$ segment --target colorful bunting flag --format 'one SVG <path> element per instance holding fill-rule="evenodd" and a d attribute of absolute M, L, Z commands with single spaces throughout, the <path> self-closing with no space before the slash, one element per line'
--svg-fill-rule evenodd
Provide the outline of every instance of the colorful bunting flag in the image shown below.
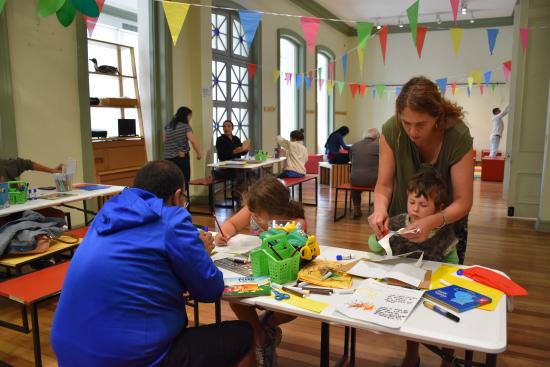
<path fill-rule="evenodd" d="M 341 59 L 342 59 L 343 74 L 343 78 L 344 82 L 346 80 L 347 68 L 347 53 L 346 53 L 342 55 Z"/>
<path fill-rule="evenodd" d="M 64 4 L 65 0 L 38 0 L 36 7 L 37 7 L 37 16 L 44 17 L 52 15 L 58 11 Z M 4 7 L 2 6 L 5 1 L 0 1 L 0 7 Z"/>
<path fill-rule="evenodd" d="M 371 95 L 373 99 L 375 98 L 376 94 L 376 90 L 375 88 L 371 88 Z"/>
<path fill-rule="evenodd" d="M 468 98 L 469 97 L 471 96 L 471 91 L 470 87 L 466 87 L 467 91 Z"/>
<path fill-rule="evenodd" d="M 416 1 L 416 2 L 412 4 L 408 9 L 407 7 L 407 14 L 409 22 L 409 24 L 414 45 L 417 46 L 417 30 L 418 16 L 419 0 Z"/>
<path fill-rule="evenodd" d="M 246 10 L 239 10 L 239 15 L 241 24 L 243 28 L 244 34 L 244 38 L 248 45 L 249 50 L 251 49 L 257 28 L 261 19 L 262 14 L 256 11 Z"/>
<path fill-rule="evenodd" d="M 339 94 L 341 97 L 342 93 L 344 87 L 344 83 L 343 81 L 339 81 L 338 83 L 337 81 L 337 86 L 339 93 Z"/>
<path fill-rule="evenodd" d="M 421 58 L 422 51 L 427 31 L 427 27 L 422 26 L 418 26 L 417 29 L 417 50 L 419 58 Z"/>
<path fill-rule="evenodd" d="M 86 16 L 84 16 L 88 33 L 88 37 L 91 38 L 99 17 L 95 18 L 91 18 Z M 105 0 L 96 0 L 100 13 L 100 15 L 102 11 L 104 6 Z"/>
<path fill-rule="evenodd" d="M 361 96 L 364 96 L 366 92 L 367 87 L 366 84 L 360 84 L 359 87 L 359 92 Z"/>
<path fill-rule="evenodd" d="M 174 47 L 175 46 L 188 12 L 190 5 L 183 3 L 168 1 L 164 0 L 162 4 L 164 9 L 165 15 L 172 38 Z"/>
<path fill-rule="evenodd" d="M 473 85 L 474 82 L 474 78 L 471 76 L 470 75 L 467 79 L 469 89 L 471 89 Z"/>
<path fill-rule="evenodd" d="M 287 83 L 287 85 L 290 85 L 292 78 L 292 73 L 286 72 L 285 75 L 285 80 Z"/>
<path fill-rule="evenodd" d="M 6 0 L 0 0 L 0 14 L 1 14 L 4 8 L 4 7 Z"/>
<path fill-rule="evenodd" d="M 278 70 L 274 70 L 273 73 L 273 82 L 276 83 L 279 78 L 280 74 L 280 71 Z"/>
<path fill-rule="evenodd" d="M 256 72 L 257 66 L 256 64 L 248 64 L 248 74 L 249 80 L 252 80 Z"/>
<path fill-rule="evenodd" d="M 397 88 L 396 86 L 395 92 L 396 96 L 400 96 L 399 95 L 401 92 L 402 87 L 398 86 Z"/>
<path fill-rule="evenodd" d="M 300 17 L 301 26 L 307 43 L 308 53 L 312 53 L 314 50 L 314 48 L 317 37 L 320 24 L 320 19 L 311 17 Z"/>
<path fill-rule="evenodd" d="M 381 49 L 382 54 L 383 62 L 385 65 L 386 59 L 386 53 L 387 39 L 388 27 L 387 25 L 382 27 L 382 28 L 378 33 Z"/>
<path fill-rule="evenodd" d="M 460 45 L 462 37 L 463 31 L 463 29 L 459 28 L 450 28 L 450 35 L 452 40 L 454 53 L 455 57 L 459 56 L 458 55 Z"/>
<path fill-rule="evenodd" d="M 311 77 L 307 76 L 305 76 L 305 80 L 306 88 L 309 90 L 311 87 Z"/>
<path fill-rule="evenodd" d="M 496 43 L 496 41 L 499 31 L 499 29 L 495 28 L 491 29 L 486 29 L 487 33 L 489 49 L 490 55 L 493 55 L 494 48 Z"/>
<path fill-rule="evenodd" d="M 384 93 L 385 87 L 383 84 L 379 84 L 375 86 L 376 91 L 377 95 L 381 98 L 383 93 Z"/>
<path fill-rule="evenodd" d="M 299 90 L 300 89 L 302 85 L 302 81 L 303 75 L 301 74 L 296 74 L 296 88 Z"/>
<path fill-rule="evenodd" d="M 506 82 L 508 82 L 511 70 L 512 65 L 512 61 L 510 60 L 503 63 L 503 70 Z"/>
<path fill-rule="evenodd" d="M 480 91 L 481 96 L 483 96 L 484 89 L 484 85 L 482 84 L 479 85 Z"/>
<path fill-rule="evenodd" d="M 528 42 L 529 32 L 529 28 L 520 28 L 520 33 L 521 45 L 523 52 L 526 52 Z"/>
<path fill-rule="evenodd" d="M 391 90 L 385 90 L 386 98 L 387 96 L 387 101 L 390 101 L 391 99 L 391 97 L 393 93 Z"/>
<path fill-rule="evenodd" d="M 75 8 L 76 9 L 81 13 L 89 17 L 94 18 L 95 18 L 99 17 L 100 13 L 98 6 L 95 0 L 67 0 L 67 2 L 70 1 Z"/>
<path fill-rule="evenodd" d="M 308 74 L 311 81 L 313 81 L 313 71 L 310 70 Z"/>
<path fill-rule="evenodd" d="M 456 82 L 453 82 L 451 85 L 452 92 L 453 96 L 454 96 L 456 92 L 457 84 Z"/>
<path fill-rule="evenodd" d="M 331 80 L 334 80 L 334 62 L 330 62 L 329 65 L 329 77 L 330 75 L 329 79 Z"/>
<path fill-rule="evenodd" d="M 354 83 L 350 83 L 349 86 L 352 94 L 352 98 L 355 98 L 356 93 L 357 94 L 359 87 L 359 85 Z"/>
<path fill-rule="evenodd" d="M 73 21 L 76 15 L 76 8 L 72 5 L 71 1 L 65 1 L 64 5 L 56 12 L 56 16 L 60 24 L 61 24 L 65 27 L 69 27 L 70 25 Z"/>
<path fill-rule="evenodd" d="M 327 92 L 328 96 L 332 96 L 333 92 L 334 85 L 334 81 L 333 80 L 329 80 L 326 85 L 327 87 Z"/>
<path fill-rule="evenodd" d="M 492 72 L 493 71 L 487 71 L 483 74 L 484 78 L 484 84 L 485 82 L 486 86 L 488 86 L 491 80 Z"/>
<path fill-rule="evenodd" d="M 452 8 L 453 18 L 456 25 L 457 20 L 457 16 L 458 12 L 459 2 L 461 0 L 450 0 L 451 6 Z"/>
<path fill-rule="evenodd" d="M 436 80 L 436 84 L 437 84 L 442 95 L 444 95 L 445 94 L 448 81 L 448 78 L 444 77 L 446 78 L 441 78 Z"/>
<path fill-rule="evenodd" d="M 323 79 L 318 79 L 319 91 L 321 91 L 323 87 L 324 83 L 325 80 Z"/>
<path fill-rule="evenodd" d="M 492 93 L 494 93 L 495 92 L 496 84 L 494 83 L 492 83 L 491 86 Z"/>
<path fill-rule="evenodd" d="M 471 71 L 469 75 L 472 77 L 474 83 L 479 84 L 477 85 L 481 84 L 483 76 L 482 72 L 478 70 L 473 70 L 475 71 Z"/>
<path fill-rule="evenodd" d="M 372 31 L 373 24 L 369 22 L 357 22 L 356 26 L 357 28 L 358 42 L 357 51 L 361 76 L 363 74 L 364 54 L 366 47 Z"/>

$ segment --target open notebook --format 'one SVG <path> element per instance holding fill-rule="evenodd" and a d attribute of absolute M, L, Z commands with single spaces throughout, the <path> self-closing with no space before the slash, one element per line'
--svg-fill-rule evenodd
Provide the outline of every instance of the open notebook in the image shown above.
<path fill-rule="evenodd" d="M 363 261 L 361 260 L 354 264 L 347 272 L 350 275 L 366 278 L 384 279 L 390 284 L 421 289 L 429 289 L 431 276 L 431 272 L 423 269 L 415 263 L 398 263 L 393 265 L 387 264 L 377 263 L 369 261 Z"/>

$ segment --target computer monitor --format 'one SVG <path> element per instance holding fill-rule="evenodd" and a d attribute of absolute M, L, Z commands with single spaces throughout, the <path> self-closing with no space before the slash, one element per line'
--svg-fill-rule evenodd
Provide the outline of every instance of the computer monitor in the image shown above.
<path fill-rule="evenodd" d="M 118 136 L 136 136 L 136 120 L 134 119 L 118 119 Z"/>

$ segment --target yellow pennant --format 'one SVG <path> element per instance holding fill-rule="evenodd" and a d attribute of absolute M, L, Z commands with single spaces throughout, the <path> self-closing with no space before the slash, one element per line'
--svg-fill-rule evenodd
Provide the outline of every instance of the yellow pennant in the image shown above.
<path fill-rule="evenodd" d="M 471 91 L 474 82 L 474 78 L 471 76 L 470 75 L 467 79 L 468 83 L 468 85 Z"/>
<path fill-rule="evenodd" d="M 175 46 L 188 12 L 189 8 L 189 4 L 175 2 L 169 1 L 163 1 L 163 6 L 165 15 L 172 38 L 174 46 Z"/>
<path fill-rule="evenodd" d="M 479 70 L 475 70 L 471 72 L 470 75 L 473 79 L 474 83 L 475 83 L 479 85 L 481 84 L 483 76 L 483 73 Z"/>
<path fill-rule="evenodd" d="M 333 80 L 329 80 L 327 83 L 327 90 L 328 96 L 331 96 L 333 93 L 334 82 Z"/>
<path fill-rule="evenodd" d="M 463 31 L 463 29 L 459 28 L 450 28 L 450 34 L 453 44 L 453 48 L 455 56 L 456 58 L 458 55 L 459 49 L 462 37 Z"/>
<path fill-rule="evenodd" d="M 273 73 L 273 83 L 276 83 L 280 76 L 280 71 L 278 70 L 274 70 Z"/>
<path fill-rule="evenodd" d="M 363 73 L 364 55 L 365 49 L 360 46 L 357 48 L 358 62 L 359 62 L 360 74 L 362 77 Z"/>

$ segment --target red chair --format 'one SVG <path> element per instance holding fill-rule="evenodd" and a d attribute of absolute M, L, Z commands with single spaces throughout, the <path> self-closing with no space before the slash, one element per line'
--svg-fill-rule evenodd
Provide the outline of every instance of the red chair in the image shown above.
<path fill-rule="evenodd" d="M 321 154 L 310 154 L 309 156 L 308 154 L 308 159 L 305 165 L 307 175 L 308 174 L 318 174 L 319 172 L 319 162 L 323 162 L 323 155 Z"/>

